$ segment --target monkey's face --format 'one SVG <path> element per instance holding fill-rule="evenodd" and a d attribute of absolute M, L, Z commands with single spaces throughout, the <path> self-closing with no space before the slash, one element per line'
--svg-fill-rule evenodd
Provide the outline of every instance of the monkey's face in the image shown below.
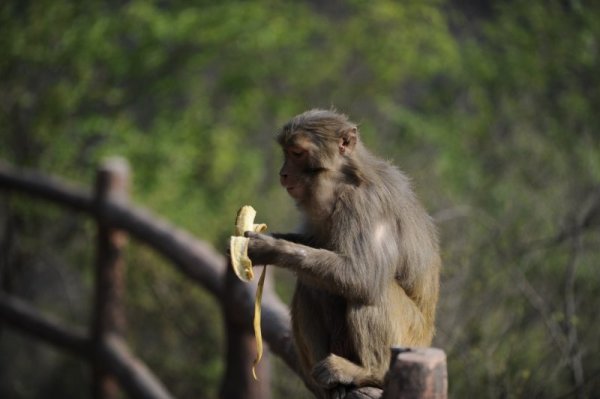
<path fill-rule="evenodd" d="M 282 147 L 284 156 L 284 162 L 280 172 L 280 182 L 297 204 L 307 206 L 316 201 L 321 204 L 328 201 L 332 194 L 333 182 L 341 180 L 344 174 L 344 166 L 350 157 L 356 141 L 356 129 L 352 128 L 342 134 L 333 131 L 317 132 L 300 130 L 291 132 L 280 138 L 280 143 Z"/>
<path fill-rule="evenodd" d="M 282 147 L 284 156 L 284 162 L 280 172 L 280 183 L 286 189 L 288 193 L 297 203 L 301 203 L 305 200 L 310 199 L 311 193 L 311 189 L 320 173 L 326 170 L 322 161 L 323 157 L 319 150 L 317 143 L 310 133 L 304 132 L 298 132 L 292 136 L 288 142 L 282 143 Z"/>
<path fill-rule="evenodd" d="M 284 163 L 279 173 L 281 185 L 286 189 L 288 193 L 294 200 L 299 201 L 306 198 L 308 194 L 308 189 L 309 181 L 307 167 L 309 155 L 307 149 L 295 145 L 293 146 L 284 147 Z"/>

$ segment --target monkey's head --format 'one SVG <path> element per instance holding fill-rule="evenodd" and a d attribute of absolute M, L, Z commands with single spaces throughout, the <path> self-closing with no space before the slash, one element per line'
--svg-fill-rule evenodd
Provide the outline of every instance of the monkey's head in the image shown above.
<path fill-rule="evenodd" d="M 284 155 L 284 162 L 280 172 L 280 183 L 300 206 L 312 204 L 317 200 L 321 203 L 329 197 L 334 194 L 335 188 L 341 183 L 359 184 L 359 177 L 355 154 L 360 146 L 358 135 L 357 126 L 344 115 L 332 111 L 315 109 L 305 112 L 293 118 L 285 124 L 279 133 L 277 139 L 282 148 Z"/>

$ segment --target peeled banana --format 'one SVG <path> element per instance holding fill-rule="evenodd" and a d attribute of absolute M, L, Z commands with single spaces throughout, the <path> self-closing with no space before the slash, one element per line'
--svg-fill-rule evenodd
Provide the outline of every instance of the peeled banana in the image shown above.
<path fill-rule="evenodd" d="M 243 281 L 248 282 L 252 280 L 254 276 L 252 263 L 248 256 L 248 247 L 249 239 L 243 236 L 246 231 L 253 231 L 259 233 L 266 231 L 268 225 L 264 224 L 254 224 L 254 219 L 256 215 L 256 211 L 253 207 L 246 205 L 239 209 L 236 218 L 234 236 L 230 236 L 230 248 L 231 264 L 236 275 Z M 263 352 L 262 336 L 260 323 L 261 317 L 261 307 L 260 307 L 266 272 L 266 266 L 265 264 L 257 286 L 255 302 L 255 310 L 253 322 L 256 340 L 257 350 L 257 356 L 254 362 L 252 370 L 253 377 L 258 380 L 255 369 L 262 356 Z"/>
<path fill-rule="evenodd" d="M 266 224 L 253 224 L 256 213 L 253 207 L 247 205 L 242 207 L 238 212 L 236 219 L 234 235 L 230 237 L 230 250 L 232 265 L 237 277 L 244 281 L 248 282 L 252 280 L 254 275 L 251 261 L 247 254 L 249 239 L 243 236 L 245 231 L 264 232 L 267 228 Z"/>

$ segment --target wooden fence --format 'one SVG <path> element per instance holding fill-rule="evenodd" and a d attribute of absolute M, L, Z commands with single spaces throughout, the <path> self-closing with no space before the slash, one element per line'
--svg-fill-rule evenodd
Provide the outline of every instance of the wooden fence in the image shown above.
<path fill-rule="evenodd" d="M 99 399 L 111 399 L 117 397 L 119 387 L 131 398 L 169 398 L 173 397 L 153 373 L 128 348 L 122 337 L 125 316 L 122 305 L 124 264 L 121 254 L 129 236 L 145 243 L 170 261 L 185 276 L 211 293 L 221 304 L 225 321 L 227 346 L 226 367 L 219 394 L 222 399 L 270 399 L 269 361 L 267 357 L 258 367 L 259 381 L 254 381 L 249 373 L 255 354 L 255 345 L 252 330 L 252 320 L 255 285 L 240 282 L 231 271 L 224 256 L 218 253 L 208 244 L 127 201 L 127 190 L 129 183 L 129 170 L 125 160 L 115 158 L 107 161 L 98 169 L 94 190 L 89 192 L 58 178 L 30 171 L 22 171 L 0 162 L 0 190 L 29 195 L 93 217 L 97 224 L 95 293 L 92 323 L 87 334 L 79 327 L 69 327 L 42 314 L 26 302 L 0 291 L 0 321 L 20 331 L 71 353 L 89 362 L 93 372 L 92 397 Z M 444 351 L 432 348 L 414 349 L 394 348 L 384 390 L 373 388 L 356 389 L 347 395 L 347 399 L 445 398 L 447 389 L 446 362 Z M 283 359 L 288 366 L 301 376 L 293 346 L 288 309 L 275 294 L 269 280 L 265 286 L 262 315 L 263 336 L 271 352 Z"/>

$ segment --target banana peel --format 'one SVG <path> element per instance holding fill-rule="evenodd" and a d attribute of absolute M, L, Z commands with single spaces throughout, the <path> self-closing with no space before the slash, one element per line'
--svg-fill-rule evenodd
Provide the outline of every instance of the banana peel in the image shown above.
<path fill-rule="evenodd" d="M 266 231 L 268 225 L 264 224 L 254 224 L 254 219 L 256 215 L 256 211 L 253 207 L 246 205 L 238 211 L 235 224 L 234 236 L 230 236 L 230 249 L 231 263 L 234 271 L 237 277 L 244 282 L 248 282 L 252 280 L 254 275 L 252 263 L 248 256 L 248 249 L 249 239 L 243 236 L 246 231 L 253 231 L 259 233 Z M 265 264 L 258 283 L 256 293 L 253 325 L 256 339 L 257 355 L 253 363 L 252 372 L 254 379 L 258 380 L 256 373 L 256 367 L 263 355 L 263 347 L 260 320 L 261 322 L 261 302 L 267 266 Z"/>

